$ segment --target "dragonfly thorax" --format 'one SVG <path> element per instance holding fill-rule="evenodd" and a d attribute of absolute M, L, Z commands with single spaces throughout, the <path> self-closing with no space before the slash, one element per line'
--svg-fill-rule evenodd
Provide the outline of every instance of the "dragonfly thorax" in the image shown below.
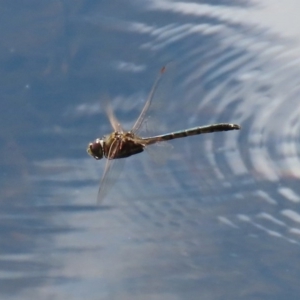
<path fill-rule="evenodd" d="M 102 159 L 103 157 L 103 139 L 99 139 L 99 138 L 94 141 L 95 142 L 89 143 L 87 150 L 87 153 L 93 157 L 94 158 L 98 160 Z"/>

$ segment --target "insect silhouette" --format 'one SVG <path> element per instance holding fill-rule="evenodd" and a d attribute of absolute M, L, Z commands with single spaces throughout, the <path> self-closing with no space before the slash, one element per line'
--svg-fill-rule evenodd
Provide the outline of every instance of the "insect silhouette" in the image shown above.
<path fill-rule="evenodd" d="M 187 129 L 165 134 L 148 137 L 140 137 L 137 133 L 145 120 L 146 115 L 152 103 L 153 97 L 161 79 L 166 69 L 165 65 L 160 71 L 159 74 L 154 83 L 148 97 L 140 114 L 130 131 L 124 131 L 114 114 L 113 109 L 109 106 L 106 107 L 106 113 L 113 128 L 113 132 L 106 136 L 99 138 L 88 144 L 87 153 L 97 160 L 101 160 L 104 156 L 107 159 L 103 175 L 100 184 L 97 199 L 98 204 L 102 201 L 113 181 L 112 174 L 113 165 L 115 160 L 124 158 L 143 152 L 145 148 L 151 145 L 165 141 L 196 135 L 215 132 L 235 130 L 240 130 L 240 125 L 229 123 L 222 123 L 203 126 Z"/>

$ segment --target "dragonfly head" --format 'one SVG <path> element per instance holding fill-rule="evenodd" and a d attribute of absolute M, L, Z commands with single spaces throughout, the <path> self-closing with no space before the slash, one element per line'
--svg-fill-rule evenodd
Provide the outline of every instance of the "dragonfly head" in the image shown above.
<path fill-rule="evenodd" d="M 99 160 L 103 158 L 103 139 L 97 139 L 93 142 L 88 144 L 87 153 L 97 160 Z"/>

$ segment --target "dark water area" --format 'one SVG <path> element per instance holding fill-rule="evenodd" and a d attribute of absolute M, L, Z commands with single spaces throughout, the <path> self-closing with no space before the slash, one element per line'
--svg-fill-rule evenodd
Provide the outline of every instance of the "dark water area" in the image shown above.
<path fill-rule="evenodd" d="M 0 212 L 0 299 L 220 299 L 299 299 L 300 212 L 299 105 L 300 79 L 298 1 L 290 0 L 281 4 L 274 0 L 255 1 L 129 1 L 20 1 L 16 0 L 0 4 L 1 43 L 0 48 L 1 113 L 0 122 Z M 155 135 L 203 125 L 224 122 L 237 123 L 243 127 L 240 131 L 215 133 L 171 141 L 169 146 L 159 147 L 126 159 L 122 172 L 101 205 L 96 206 L 97 192 L 106 161 L 94 161 L 86 152 L 87 143 L 112 131 L 103 106 L 109 101 L 124 128 L 130 129 L 141 110 L 160 68 L 167 64 L 167 70 L 161 86 L 155 95 L 148 130 Z"/>

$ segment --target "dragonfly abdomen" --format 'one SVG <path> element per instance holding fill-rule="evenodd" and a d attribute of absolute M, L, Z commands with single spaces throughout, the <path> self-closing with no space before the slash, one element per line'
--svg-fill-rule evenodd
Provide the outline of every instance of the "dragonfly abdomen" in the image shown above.
<path fill-rule="evenodd" d="M 222 131 L 236 130 L 240 129 L 240 126 L 236 124 L 224 123 L 218 123 L 220 124 L 216 124 L 198 127 L 193 128 L 170 133 L 142 139 L 144 140 L 146 145 L 154 144 L 154 143 L 162 141 L 166 141 L 179 138 L 196 135 L 207 133 L 217 132 Z"/>

